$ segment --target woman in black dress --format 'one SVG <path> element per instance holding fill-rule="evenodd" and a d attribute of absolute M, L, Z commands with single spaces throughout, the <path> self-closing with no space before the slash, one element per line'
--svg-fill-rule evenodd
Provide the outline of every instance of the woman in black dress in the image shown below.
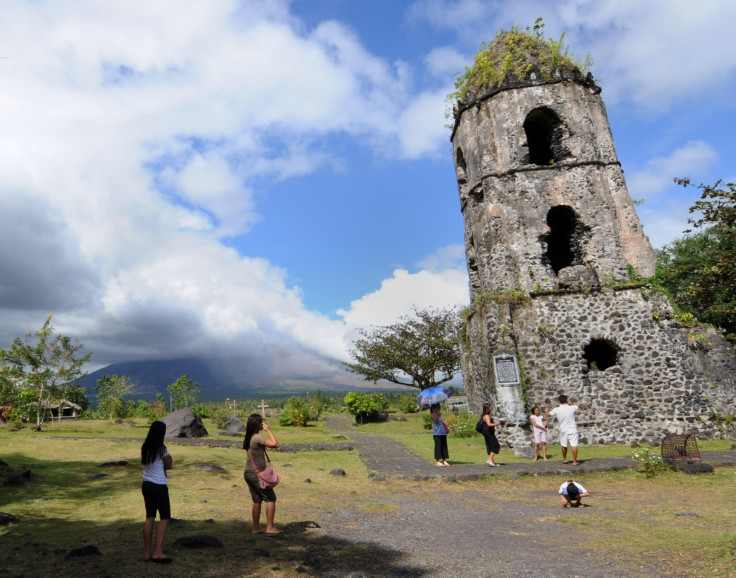
<path fill-rule="evenodd" d="M 482 417 L 484 425 L 483 430 L 483 434 L 485 441 L 487 453 L 489 454 L 487 462 L 486 462 L 488 466 L 494 467 L 498 466 L 493 459 L 494 455 L 500 453 L 500 444 L 495 434 L 495 427 L 501 425 L 500 422 L 493 422 L 490 415 L 492 408 L 491 404 L 483 404 Z"/>

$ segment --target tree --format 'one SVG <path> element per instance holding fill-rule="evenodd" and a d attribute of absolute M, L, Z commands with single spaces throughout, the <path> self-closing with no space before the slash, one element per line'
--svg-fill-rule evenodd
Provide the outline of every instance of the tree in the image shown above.
<path fill-rule="evenodd" d="M 366 381 L 385 380 L 396 384 L 423 389 L 444 383 L 452 379 L 460 367 L 457 331 L 459 320 L 455 309 L 431 309 L 415 310 L 415 316 L 402 316 L 396 324 L 360 331 L 362 338 L 356 341 L 350 353 L 355 363 L 344 363 L 348 372 L 363 376 Z"/>
<path fill-rule="evenodd" d="M 111 420 L 115 417 L 125 417 L 126 411 L 125 395 L 129 394 L 134 386 L 127 376 L 119 376 L 115 374 L 112 376 L 105 374 L 102 378 L 97 380 L 97 385 L 94 387 L 97 392 L 98 413 L 108 415 Z"/>
<path fill-rule="evenodd" d="M 194 406 L 198 400 L 200 392 L 200 387 L 198 383 L 191 380 L 188 375 L 184 375 L 179 378 L 173 384 L 169 385 L 167 389 L 171 397 L 172 409 L 177 410 L 182 408 Z"/>
<path fill-rule="evenodd" d="M 696 188 L 702 191 L 701 197 L 690 209 L 690 213 L 698 215 L 687 220 L 697 232 L 686 230 L 687 236 L 668 245 L 658 252 L 658 267 L 657 280 L 667 289 L 675 303 L 681 310 L 691 313 L 701 321 L 712 324 L 722 329 L 733 340 L 736 333 L 736 184 L 730 182 L 723 187 L 720 180 L 711 186 L 700 184 Z M 684 187 L 692 186 L 688 179 L 676 179 L 677 183 Z"/>
<path fill-rule="evenodd" d="M 28 334 L 24 340 L 16 336 L 8 350 L 0 349 L 0 373 L 3 377 L 0 381 L 9 380 L 14 384 L 19 398 L 32 399 L 36 410 L 36 428 L 40 430 L 43 419 L 43 408 L 52 400 L 58 400 L 65 396 L 67 390 L 77 385 L 75 382 L 85 376 L 84 367 L 91 357 L 91 353 L 81 356 L 83 345 L 74 342 L 67 336 L 53 336 L 54 329 L 51 323 L 52 315 L 50 314 L 40 330 L 34 334 Z"/>

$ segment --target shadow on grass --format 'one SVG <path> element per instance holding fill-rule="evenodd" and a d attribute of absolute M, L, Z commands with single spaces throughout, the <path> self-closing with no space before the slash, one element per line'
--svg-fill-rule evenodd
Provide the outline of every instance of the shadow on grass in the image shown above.
<path fill-rule="evenodd" d="M 59 461 L 34 458 L 22 453 L 13 453 L 2 458 L 9 466 L 17 468 L 23 466 L 31 470 L 30 480 L 20 486 L 4 486 L 0 498 L 0 507 L 20 501 L 58 499 L 88 501 L 101 499 L 119 493 L 121 484 L 132 485 L 140 485 L 140 467 L 132 467 L 129 461 L 127 466 L 101 466 L 106 462 L 76 461 Z"/>
<path fill-rule="evenodd" d="M 278 576 L 314 575 L 319 576 L 345 576 L 354 573 L 383 576 L 423 576 L 428 570 L 401 563 L 405 556 L 402 552 L 367 543 L 356 542 L 330 537 L 313 521 L 293 522 L 284 526 L 284 533 L 277 536 L 255 535 L 251 533 L 251 525 L 243 522 L 220 523 L 212 520 L 172 520 L 166 539 L 165 553 L 174 559 L 171 565 L 155 565 L 143 561 L 141 532 L 143 524 L 128 521 L 88 522 L 39 517 L 33 520 L 23 520 L 2 529 L 3 555 L 2 566 L 4 576 L 134 576 L 138 575 L 224 577 L 269 575 Z M 218 538 L 224 544 L 222 548 L 183 549 L 174 545 L 178 538 L 204 534 Z M 68 550 L 90 544 L 96 546 L 101 554 L 67 558 Z"/>

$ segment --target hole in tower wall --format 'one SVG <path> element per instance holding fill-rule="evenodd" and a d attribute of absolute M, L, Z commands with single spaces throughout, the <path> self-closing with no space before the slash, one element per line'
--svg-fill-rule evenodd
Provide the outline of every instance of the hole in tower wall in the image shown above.
<path fill-rule="evenodd" d="M 550 228 L 550 232 L 546 236 L 547 251 L 546 258 L 557 275 L 561 269 L 574 264 L 580 264 L 580 253 L 578 237 L 581 227 L 574 210 L 570 206 L 559 205 L 551 208 L 547 215 L 547 224 Z"/>
<path fill-rule="evenodd" d="M 591 370 L 598 370 L 602 371 L 618 363 L 619 348 L 614 342 L 607 339 L 597 339 L 593 338 L 584 348 L 584 357 L 587 363 L 587 367 Z"/>
<path fill-rule="evenodd" d="M 456 153 L 456 171 L 457 179 L 460 184 L 463 184 L 467 182 L 467 170 L 466 161 L 462 149 L 458 146 Z"/>
<path fill-rule="evenodd" d="M 566 155 L 562 140 L 562 128 L 560 119 L 553 111 L 547 108 L 540 108 L 532 111 L 527 115 L 523 126 L 526 134 L 529 151 L 529 162 L 541 166 L 546 166 L 563 159 Z"/>

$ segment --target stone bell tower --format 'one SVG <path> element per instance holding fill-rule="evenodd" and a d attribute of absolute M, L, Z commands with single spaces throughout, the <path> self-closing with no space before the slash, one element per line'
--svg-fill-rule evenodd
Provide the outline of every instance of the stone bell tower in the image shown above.
<path fill-rule="evenodd" d="M 461 336 L 462 366 L 471 411 L 479 413 L 482 402 L 494 403 L 494 414 L 508 425 L 500 434 L 511 445 L 529 443 L 528 415 L 533 406 L 555 406 L 559 392 L 590 408 L 578 418 L 583 443 L 654 441 L 669 433 L 693 432 L 711 435 L 719 429 L 712 416 L 734 410 L 734 355 L 728 344 L 713 329 L 688 329 L 677 323 L 667 297 L 634 280 L 653 276 L 656 260 L 627 189 L 599 88 L 589 72 L 586 77 L 569 61 L 550 67 L 543 58 L 547 43 L 540 41 L 533 54 L 527 54 L 523 78 L 508 72 L 499 82 L 476 85 L 457 103 L 452 141 L 465 235 L 471 301 L 467 323 Z M 495 40 L 487 50 L 504 46 Z"/>

